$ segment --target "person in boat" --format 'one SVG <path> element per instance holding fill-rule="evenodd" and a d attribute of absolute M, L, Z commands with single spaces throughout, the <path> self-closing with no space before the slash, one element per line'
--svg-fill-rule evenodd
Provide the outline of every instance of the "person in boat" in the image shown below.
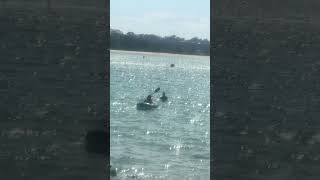
<path fill-rule="evenodd" d="M 165 92 L 163 92 L 161 97 L 159 98 L 164 102 L 165 100 L 166 102 L 168 98 L 167 97 L 165 94 Z"/>
<path fill-rule="evenodd" d="M 152 100 L 152 96 L 150 95 L 149 94 L 144 102 L 151 104 L 153 103 Z"/>

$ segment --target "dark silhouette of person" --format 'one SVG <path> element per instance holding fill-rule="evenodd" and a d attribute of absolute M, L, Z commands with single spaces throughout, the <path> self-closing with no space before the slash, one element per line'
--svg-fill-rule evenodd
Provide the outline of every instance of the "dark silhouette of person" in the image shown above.
<path fill-rule="evenodd" d="M 165 102 L 165 100 L 166 102 L 168 98 L 165 94 L 165 92 L 163 92 L 161 98 L 160 96 L 161 101 Z"/>
<path fill-rule="evenodd" d="M 149 94 L 144 102 L 151 104 L 153 103 L 152 100 L 152 96 L 150 95 Z"/>

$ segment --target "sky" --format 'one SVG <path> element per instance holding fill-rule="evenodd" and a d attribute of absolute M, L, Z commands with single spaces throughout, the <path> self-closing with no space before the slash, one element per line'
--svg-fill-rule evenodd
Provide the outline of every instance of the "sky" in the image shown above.
<path fill-rule="evenodd" d="M 210 0 L 110 0 L 110 25 L 112 29 L 119 29 L 125 33 L 129 32 L 133 32 L 137 34 L 153 34 L 163 36 L 175 35 L 187 39 L 191 39 L 192 37 L 205 38 L 210 40 Z"/>

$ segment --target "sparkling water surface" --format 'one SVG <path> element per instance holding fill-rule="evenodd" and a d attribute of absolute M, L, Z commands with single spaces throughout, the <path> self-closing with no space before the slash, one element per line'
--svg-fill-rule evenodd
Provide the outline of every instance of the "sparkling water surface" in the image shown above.
<path fill-rule="evenodd" d="M 196 56 L 169 54 L 120 51 L 111 50 L 110 55 L 110 121 L 111 125 L 110 130 L 110 151 L 111 163 L 117 172 L 117 176 L 110 178 L 114 180 L 127 179 L 178 179 L 193 179 L 198 180 L 205 179 L 209 179 L 210 159 L 210 90 L 209 86 L 210 76 L 210 60 L 209 56 Z M 154 91 L 158 86 L 162 89 L 153 96 L 155 101 L 160 107 L 150 111 L 137 111 L 136 104 Z M 158 100 L 164 90 L 169 100 L 165 103 Z M 175 64 L 175 67 L 170 67 L 170 64 Z"/>

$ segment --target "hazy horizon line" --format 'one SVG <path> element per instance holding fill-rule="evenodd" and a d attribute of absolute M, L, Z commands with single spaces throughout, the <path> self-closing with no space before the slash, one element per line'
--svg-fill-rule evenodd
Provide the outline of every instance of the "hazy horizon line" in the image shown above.
<path fill-rule="evenodd" d="M 153 35 L 164 38 L 165 37 L 175 36 L 186 40 L 191 40 L 193 38 L 197 38 L 203 40 L 208 40 L 210 43 L 210 38 L 203 38 L 195 36 L 191 38 L 187 38 L 179 36 L 174 34 L 170 35 L 163 35 L 165 36 L 151 33 L 137 33 L 132 31 L 128 31 L 126 32 L 118 28 L 112 28 L 110 25 L 110 30 L 118 30 L 125 34 L 131 32 L 137 35 L 145 34 L 146 35 Z"/>

